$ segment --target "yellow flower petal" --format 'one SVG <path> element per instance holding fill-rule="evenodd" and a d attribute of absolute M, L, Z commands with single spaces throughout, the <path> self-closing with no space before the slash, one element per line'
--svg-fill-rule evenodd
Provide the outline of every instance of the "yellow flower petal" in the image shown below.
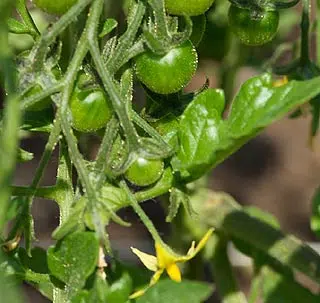
<path fill-rule="evenodd" d="M 158 264 L 158 268 L 160 268 L 164 269 L 168 266 L 174 263 L 175 263 L 176 259 L 177 256 L 173 255 L 167 248 L 162 245 L 158 243 L 155 243 L 156 252 Z"/>
<path fill-rule="evenodd" d="M 203 237 L 195 248 L 194 249 L 194 244 L 193 242 L 186 256 L 181 256 L 178 260 L 177 258 L 176 262 L 184 262 L 189 260 L 193 258 L 205 245 L 209 239 L 214 229 L 212 228 L 207 231 L 207 232 Z"/>
<path fill-rule="evenodd" d="M 187 253 L 187 255 L 190 255 L 194 253 L 195 249 L 195 241 L 192 241 L 191 247 L 189 249 Z"/>
<path fill-rule="evenodd" d="M 157 265 L 157 259 L 155 256 L 147 254 L 135 248 L 131 247 L 131 251 L 132 250 L 134 254 L 136 254 L 143 264 L 150 270 L 156 272 L 158 268 Z"/>
<path fill-rule="evenodd" d="M 166 268 L 166 270 L 168 274 L 171 279 L 177 282 L 181 282 L 181 273 L 179 267 L 174 263 L 172 264 Z"/>

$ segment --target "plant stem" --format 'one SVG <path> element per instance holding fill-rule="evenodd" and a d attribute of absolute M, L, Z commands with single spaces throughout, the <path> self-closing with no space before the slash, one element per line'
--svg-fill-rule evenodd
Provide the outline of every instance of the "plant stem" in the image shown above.
<path fill-rule="evenodd" d="M 49 46 L 54 42 L 56 38 L 74 19 L 76 17 L 84 10 L 87 5 L 94 0 L 79 0 L 74 6 L 55 23 L 54 23 L 52 27 L 48 29 L 45 33 L 42 34 L 41 38 L 37 44 L 36 48 L 33 51 L 34 64 L 35 70 L 39 71 L 42 67 L 44 62 L 45 56 Z"/>
<path fill-rule="evenodd" d="M 140 144 L 140 140 L 138 135 L 129 118 L 129 105 L 122 101 L 122 97 L 119 90 L 115 84 L 111 74 L 105 65 L 100 54 L 98 41 L 97 38 L 97 28 L 95 24 L 91 24 L 88 29 L 87 39 L 92 57 L 98 72 L 103 82 L 104 87 L 108 93 L 112 103 L 114 110 L 115 110 L 125 134 L 129 148 L 129 156 L 134 157 L 134 153 L 135 155 L 141 151 Z M 104 0 L 96 0 L 98 5 L 102 5 Z M 99 18 L 92 13 L 91 17 Z"/>
<path fill-rule="evenodd" d="M 47 88 L 39 93 L 36 94 L 22 100 L 20 106 L 22 110 L 25 110 L 40 101 L 52 95 L 61 91 L 61 90 L 64 86 L 64 82 L 59 82 L 50 87 L 48 88 Z"/>
<path fill-rule="evenodd" d="M 165 10 L 164 4 L 164 0 L 148 0 L 148 2 L 152 8 L 154 12 L 156 22 L 157 34 L 159 34 L 159 38 L 162 40 L 166 40 L 166 39 L 169 35 L 168 29 L 167 26 Z"/>
<path fill-rule="evenodd" d="M 309 42 L 310 44 L 309 38 L 310 18 L 310 8 L 311 10 L 310 0 L 303 0 L 303 7 L 301 23 L 301 55 L 300 60 L 301 64 L 305 64 L 309 62 L 310 61 L 310 57 Z"/>
<path fill-rule="evenodd" d="M 110 57 L 106 64 L 110 73 L 110 74 L 114 74 L 123 64 L 124 60 L 131 53 L 128 53 L 129 48 L 133 43 L 135 37 L 141 24 L 145 11 L 145 7 L 143 3 L 139 2 L 134 8 L 132 15 L 128 18 L 132 21 L 128 25 L 127 31 L 125 32 L 119 40 L 119 42 L 114 52 L 114 56 Z"/>
<path fill-rule="evenodd" d="M 54 124 L 44 151 L 41 157 L 41 159 L 30 188 L 31 189 L 33 193 L 35 193 L 43 175 L 45 169 L 51 157 L 53 151 L 55 147 L 58 142 L 61 129 L 60 128 L 60 124 L 58 120 L 57 121 L 56 119 Z"/>
<path fill-rule="evenodd" d="M 133 194 L 132 194 L 125 181 L 121 181 L 120 183 L 120 187 L 125 191 L 130 202 L 130 204 L 141 220 L 150 233 L 153 238 L 155 242 L 159 243 L 163 243 L 163 242 L 156 229 L 153 223 L 146 214 L 141 207 Z"/>
<path fill-rule="evenodd" d="M 107 159 L 110 153 L 112 148 L 112 144 L 114 141 L 118 133 L 119 129 L 119 125 L 118 121 L 114 116 L 108 124 L 101 144 L 98 153 L 95 165 L 96 181 L 96 188 L 98 191 L 101 187 L 105 178 L 105 170 L 107 162 Z"/>
<path fill-rule="evenodd" d="M 216 284 L 223 303 L 246 303 L 247 301 L 244 295 L 240 290 L 238 286 L 233 273 L 231 264 L 228 257 L 227 250 L 227 246 L 228 242 L 223 236 L 219 236 L 216 234 L 212 234 L 212 240 L 214 244 L 213 254 L 211 263 L 214 280 Z"/>

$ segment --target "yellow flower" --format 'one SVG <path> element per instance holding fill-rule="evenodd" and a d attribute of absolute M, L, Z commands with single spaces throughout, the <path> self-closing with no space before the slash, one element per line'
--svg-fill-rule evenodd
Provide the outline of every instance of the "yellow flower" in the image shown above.
<path fill-rule="evenodd" d="M 156 283 L 160 278 L 160 277 L 165 270 L 171 279 L 177 282 L 181 282 L 181 273 L 177 263 L 185 262 L 191 259 L 203 248 L 210 237 L 214 229 L 210 229 L 204 236 L 200 241 L 196 247 L 194 240 L 191 246 L 186 255 L 180 255 L 172 251 L 170 247 L 163 243 L 156 242 L 155 244 L 156 256 L 150 255 L 143 252 L 135 248 L 131 248 L 134 254 L 136 254 L 144 265 L 151 271 L 155 272 L 150 281 L 149 285 L 145 288 L 134 293 L 130 296 L 130 300 L 136 298 L 144 294 L 146 290 Z"/>

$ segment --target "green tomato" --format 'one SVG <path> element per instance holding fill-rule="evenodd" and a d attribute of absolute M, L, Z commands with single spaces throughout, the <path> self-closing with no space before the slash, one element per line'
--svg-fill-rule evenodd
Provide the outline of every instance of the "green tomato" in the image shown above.
<path fill-rule="evenodd" d="M 278 11 L 265 11 L 260 14 L 254 14 L 250 9 L 240 8 L 232 4 L 229 9 L 229 13 L 228 13 L 231 29 L 238 37 L 243 44 L 254 46 L 258 45 L 262 45 L 272 40 L 275 36 L 277 32 L 279 23 L 279 15 Z"/>
<path fill-rule="evenodd" d="M 163 161 L 159 160 L 148 160 L 144 158 L 139 157 L 128 169 L 125 173 L 125 178 L 133 184 L 139 186 L 147 186 L 152 184 L 159 180 L 163 173 L 164 165 Z"/>
<path fill-rule="evenodd" d="M 34 4 L 39 8 L 51 14 L 54 14 L 61 15 L 68 11 L 74 4 L 78 2 L 78 0 L 33 0 Z"/>
<path fill-rule="evenodd" d="M 206 12 L 210 7 L 213 4 L 214 0 L 165 0 L 165 7 L 166 9 L 169 14 L 178 15 L 184 15 L 193 16 L 200 15 Z"/>
<path fill-rule="evenodd" d="M 113 112 L 112 106 L 111 102 L 103 90 L 99 87 L 94 87 L 86 89 L 82 89 L 77 85 L 71 97 L 69 106 L 70 106 L 72 121 L 72 127 L 77 130 L 83 132 L 92 132 L 97 130 L 103 127 L 108 123 L 112 116 Z"/>
<path fill-rule="evenodd" d="M 157 130 L 159 134 L 163 137 L 164 141 L 174 148 L 179 145 L 178 144 L 178 139 L 177 135 L 179 128 L 179 118 L 174 115 L 170 113 L 162 117 L 156 121 L 151 123 L 152 126 Z"/>
<path fill-rule="evenodd" d="M 197 53 L 194 47 L 190 41 L 187 41 L 179 46 L 171 49 L 164 55 L 158 55 L 148 51 L 137 57 L 135 61 L 135 71 L 139 80 L 151 90 L 160 94 L 169 94 L 177 92 L 187 85 L 195 73 L 197 66 Z"/>

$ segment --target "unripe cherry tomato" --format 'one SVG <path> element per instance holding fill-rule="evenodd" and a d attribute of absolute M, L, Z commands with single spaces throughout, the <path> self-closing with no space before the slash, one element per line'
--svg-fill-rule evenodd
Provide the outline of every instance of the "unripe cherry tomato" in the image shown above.
<path fill-rule="evenodd" d="M 279 15 L 278 11 L 264 11 L 260 13 L 254 14 L 251 10 L 243 8 L 238 7 L 232 4 L 229 9 L 229 13 L 228 13 L 231 29 L 240 40 L 244 44 L 253 46 L 262 45 L 272 40 L 276 35 L 279 23 Z"/>
<path fill-rule="evenodd" d="M 166 9 L 169 14 L 178 15 L 184 15 L 193 16 L 200 15 L 206 12 L 210 7 L 213 4 L 214 0 L 165 0 L 165 7 Z"/>
<path fill-rule="evenodd" d="M 140 157 L 135 161 L 134 161 L 125 173 L 125 178 L 133 184 L 139 186 L 147 186 L 152 184 L 159 180 L 162 175 L 164 167 L 163 161 L 159 160 L 150 160 Z"/>
<path fill-rule="evenodd" d="M 68 11 L 74 4 L 78 2 L 78 0 L 33 0 L 33 3 L 39 8 L 51 14 L 54 14 L 61 15 Z"/>
<path fill-rule="evenodd" d="M 196 71 L 197 65 L 197 54 L 194 47 L 190 41 L 186 41 L 181 45 L 171 49 L 164 55 L 158 55 L 148 51 L 138 56 L 135 60 L 135 71 L 139 80 L 151 90 L 160 94 L 169 94 L 177 92 L 187 85 Z"/>
<path fill-rule="evenodd" d="M 112 116 L 113 111 L 111 102 L 102 88 L 96 86 L 94 87 L 83 89 L 79 88 L 77 84 L 71 97 L 69 106 L 71 111 L 72 122 L 72 127 L 77 130 L 83 132 L 92 132 L 97 130 L 103 127 L 108 123 Z M 80 75 L 84 77 L 84 74 Z"/>

